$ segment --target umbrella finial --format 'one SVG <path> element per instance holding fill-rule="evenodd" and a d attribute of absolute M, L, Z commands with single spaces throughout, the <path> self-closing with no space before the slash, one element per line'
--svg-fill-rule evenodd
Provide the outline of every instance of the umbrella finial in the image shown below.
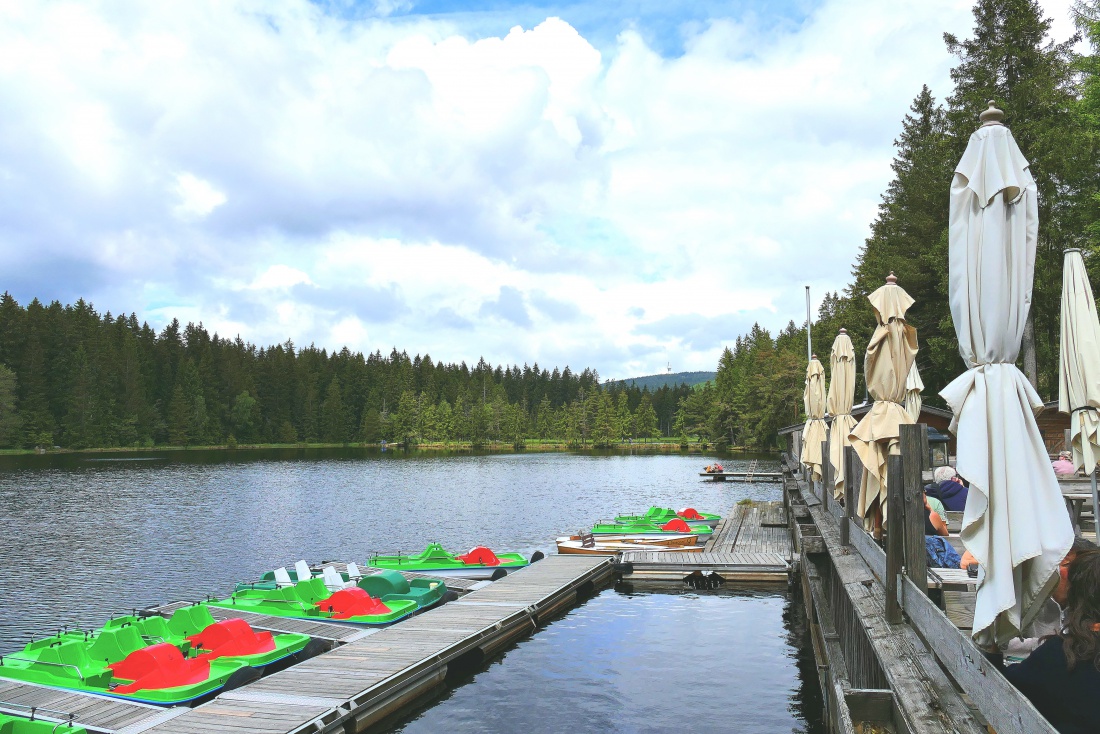
<path fill-rule="evenodd" d="M 842 334 L 847 334 L 847 332 L 846 328 L 842 327 L 839 329 L 839 333 Z"/>
<path fill-rule="evenodd" d="M 889 275 L 886 279 L 886 284 L 897 284 L 897 278 L 892 270 Z"/>
<path fill-rule="evenodd" d="M 818 359 L 818 358 L 815 352 L 811 355 L 811 359 Z"/>
<path fill-rule="evenodd" d="M 994 100 L 989 100 L 987 109 L 980 114 L 979 117 L 983 125 L 998 125 L 1003 124 L 1004 112 L 996 108 Z"/>

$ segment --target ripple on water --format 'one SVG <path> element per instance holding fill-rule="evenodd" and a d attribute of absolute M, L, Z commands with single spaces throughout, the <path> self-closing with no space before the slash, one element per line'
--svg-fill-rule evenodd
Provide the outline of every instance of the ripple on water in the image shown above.
<path fill-rule="evenodd" d="M 454 550 L 479 545 L 527 553 L 551 550 L 553 538 L 623 512 L 643 510 L 652 504 L 723 512 L 741 498 L 778 499 L 777 486 L 701 481 L 696 472 L 715 457 L 670 455 L 600 456 L 566 454 L 423 456 L 378 455 L 352 451 L 321 458 L 240 454 L 250 460 L 227 461 L 224 452 L 205 464 L 190 452 L 154 457 L 159 461 L 88 461 L 78 457 L 34 457 L 29 461 L 0 459 L 0 561 L 0 654 L 22 647 L 30 635 L 47 635 L 62 625 L 90 628 L 135 607 L 229 591 L 234 583 L 298 559 L 365 559 L 372 551 L 414 551 L 435 540 Z M 739 731 L 802 731 L 800 703 L 791 704 L 792 689 L 812 698 L 815 683 L 799 688 L 796 680 L 803 665 L 784 625 L 791 606 L 781 593 L 732 596 L 724 593 L 626 594 L 608 590 L 524 642 L 476 676 L 476 685 L 453 688 L 445 702 L 402 726 L 409 732 L 425 731 L 443 716 L 454 731 L 708 731 L 698 718 L 718 708 L 734 713 Z M 721 459 L 734 470 L 748 463 Z"/>

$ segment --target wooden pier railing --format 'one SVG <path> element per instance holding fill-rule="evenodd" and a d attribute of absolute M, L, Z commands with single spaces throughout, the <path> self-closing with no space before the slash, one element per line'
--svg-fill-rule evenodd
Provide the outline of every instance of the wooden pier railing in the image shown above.
<path fill-rule="evenodd" d="M 828 465 L 822 482 L 811 482 L 793 456 L 785 456 L 788 472 L 783 497 L 790 507 L 792 535 L 802 571 L 801 580 L 825 702 L 827 729 L 832 732 L 866 731 L 868 727 L 897 732 L 961 732 L 1009 734 L 1053 734 L 1055 730 L 985 657 L 966 633 L 955 626 L 929 594 L 929 588 L 942 585 L 928 572 L 924 540 L 923 473 L 927 436 L 924 426 L 902 426 L 901 455 L 889 457 L 887 524 L 882 548 L 866 531 L 854 511 L 862 467 L 852 448 L 845 448 L 845 495 L 843 505 L 833 499 L 831 469 Z"/>

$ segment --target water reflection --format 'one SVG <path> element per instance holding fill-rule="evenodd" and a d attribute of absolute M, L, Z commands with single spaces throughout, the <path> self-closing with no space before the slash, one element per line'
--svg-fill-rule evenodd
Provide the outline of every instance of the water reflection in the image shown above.
<path fill-rule="evenodd" d="M 520 731 L 532 734 L 587 731 L 616 732 L 724 731 L 822 733 L 820 696 L 814 667 L 802 668 L 800 647 L 805 630 L 797 628 L 797 599 L 783 587 L 721 591 L 645 592 L 622 586 L 605 591 L 474 673 L 451 681 L 438 699 L 399 719 L 382 724 L 376 731 L 416 734 L 440 731 L 443 726 L 452 734 L 492 731 Z"/>
<path fill-rule="evenodd" d="M 656 504 L 723 512 L 740 499 L 778 499 L 777 485 L 703 482 L 696 473 L 715 456 L 562 454 L 384 454 L 358 449 L 302 452 L 295 449 L 276 452 L 168 452 L 162 455 L 0 457 L 0 562 L 0 654 L 20 648 L 31 634 L 43 635 L 62 625 L 91 627 L 133 607 L 227 591 L 235 583 L 296 559 L 365 558 L 371 551 L 416 550 L 433 539 L 458 550 L 482 543 L 500 550 L 551 550 L 553 536 L 572 532 L 598 519 Z M 800 605 L 783 589 L 656 594 L 625 589 L 605 591 L 487 666 L 453 682 L 440 702 L 395 725 L 398 732 L 438 731 L 442 721 L 457 733 L 481 731 L 706 731 L 711 730 L 815 732 L 821 706 L 812 654 L 801 630 Z M 749 458 L 720 458 L 730 469 L 746 468 Z M 774 462 L 761 461 L 760 471 L 774 471 Z M 711 727 L 715 714 L 730 717 Z"/>
<path fill-rule="evenodd" d="M 401 454 L 338 449 L 316 453 L 204 452 L 167 452 L 156 461 L 104 461 L 78 454 L 0 458 L 0 563 L 0 654 L 23 646 L 30 634 L 41 634 L 62 624 L 83 627 L 100 626 L 110 614 L 158 602 L 198 598 L 297 559 L 366 558 L 371 552 L 421 549 L 432 540 L 461 551 L 480 544 L 527 553 L 551 550 L 553 537 L 590 525 L 594 520 L 656 504 L 726 510 L 742 497 L 769 499 L 777 496 L 776 486 L 702 482 L 696 472 L 713 457 L 669 455 L 607 456 L 558 453 L 477 455 Z"/>

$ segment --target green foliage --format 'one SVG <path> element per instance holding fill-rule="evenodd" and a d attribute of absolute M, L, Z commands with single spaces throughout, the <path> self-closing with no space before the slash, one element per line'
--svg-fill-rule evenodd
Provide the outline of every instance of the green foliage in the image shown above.
<path fill-rule="evenodd" d="M 17 382 L 15 373 L 0 363 L 0 448 L 13 448 L 19 440 L 20 435 L 21 421 L 16 409 Z"/>

